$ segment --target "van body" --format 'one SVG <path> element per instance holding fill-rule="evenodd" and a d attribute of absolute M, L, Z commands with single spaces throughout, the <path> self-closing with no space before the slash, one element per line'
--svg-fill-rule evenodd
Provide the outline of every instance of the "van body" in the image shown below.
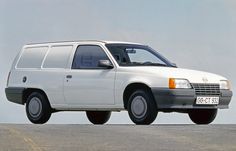
<path fill-rule="evenodd" d="M 230 88 L 229 81 L 225 78 L 215 74 L 193 70 L 179 68 L 150 47 L 145 45 L 135 43 L 107 41 L 72 41 L 70 42 L 57 42 L 34 44 L 28 44 L 23 47 L 21 52 L 16 57 L 10 71 L 5 91 L 8 100 L 15 103 L 26 105 L 26 110 L 27 116 L 31 122 L 38 124 L 47 122 L 52 113 L 59 111 L 86 111 L 87 116 L 90 121 L 95 124 L 103 124 L 109 120 L 112 111 L 116 111 L 127 110 L 132 121 L 137 124 L 151 124 L 155 119 L 158 112 L 175 112 L 188 113 L 192 121 L 197 124 L 209 124 L 214 120 L 218 109 L 223 109 L 228 108 L 232 95 Z"/>

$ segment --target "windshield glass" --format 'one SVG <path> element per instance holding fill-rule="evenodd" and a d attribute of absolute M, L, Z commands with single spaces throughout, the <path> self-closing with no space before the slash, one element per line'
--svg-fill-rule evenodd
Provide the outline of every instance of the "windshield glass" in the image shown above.
<path fill-rule="evenodd" d="M 172 64 L 165 58 L 158 53 L 158 52 L 147 46 L 142 45 L 126 44 L 106 44 L 106 46 L 113 56 L 117 62 L 120 66 L 163 66 L 172 67 Z"/>

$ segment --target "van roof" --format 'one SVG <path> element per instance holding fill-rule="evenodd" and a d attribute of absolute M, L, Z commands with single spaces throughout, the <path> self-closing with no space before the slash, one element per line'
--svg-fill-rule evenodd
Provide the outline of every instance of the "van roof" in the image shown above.
<path fill-rule="evenodd" d="M 119 41 L 115 41 L 99 40 L 76 40 L 74 41 L 60 41 L 48 42 L 32 43 L 26 44 L 26 46 L 29 45 L 34 45 L 49 44 L 64 44 L 79 43 L 103 43 L 107 44 L 112 43 L 132 44 L 136 44 L 143 45 L 139 43 L 129 42 Z"/>

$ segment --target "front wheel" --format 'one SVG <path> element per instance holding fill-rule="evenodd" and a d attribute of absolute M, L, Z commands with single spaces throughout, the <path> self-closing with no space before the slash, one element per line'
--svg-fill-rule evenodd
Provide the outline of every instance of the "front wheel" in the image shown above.
<path fill-rule="evenodd" d="M 190 110 L 189 113 L 188 112 L 190 118 L 194 123 L 199 124 L 210 124 L 215 118 L 217 114 L 217 109 L 193 109 L 195 110 Z"/>
<path fill-rule="evenodd" d="M 91 123 L 95 124 L 99 124 L 101 125 L 106 123 L 109 119 L 111 115 L 111 111 L 86 111 L 87 118 L 88 118 Z"/>
<path fill-rule="evenodd" d="M 157 107 L 154 99 L 151 93 L 147 90 L 137 90 L 133 92 L 133 93 L 130 97 L 128 102 L 128 106 L 127 107 L 130 119 L 136 124 L 139 125 L 148 125 L 152 123 L 156 118 L 158 112 L 157 111 Z"/>

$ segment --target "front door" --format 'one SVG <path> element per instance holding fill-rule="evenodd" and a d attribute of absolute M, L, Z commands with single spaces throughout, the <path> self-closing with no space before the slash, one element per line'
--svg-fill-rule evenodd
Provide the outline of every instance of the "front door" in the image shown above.
<path fill-rule="evenodd" d="M 64 87 L 64 93 L 65 99 L 68 105 L 73 105 L 76 107 L 87 107 L 97 105 L 95 106 L 104 105 L 114 105 L 114 87 L 115 73 L 115 69 L 106 69 L 98 66 L 99 60 L 109 60 L 109 58 L 101 47 L 97 45 L 79 45 L 76 50 L 74 58 L 71 69 L 65 74 Z"/>

